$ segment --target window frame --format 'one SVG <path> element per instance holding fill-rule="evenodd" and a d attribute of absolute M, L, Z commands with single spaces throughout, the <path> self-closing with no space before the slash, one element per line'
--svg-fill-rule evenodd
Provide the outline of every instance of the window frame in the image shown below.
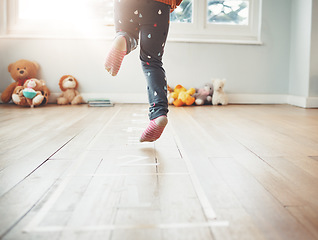
<path fill-rule="evenodd" d="M 188 42 L 188 41 L 193 42 L 231 43 L 246 44 L 261 44 L 261 15 L 262 0 L 249 0 L 249 20 L 247 25 L 212 24 L 207 23 L 207 1 L 197 0 L 193 0 L 193 23 L 171 23 L 171 26 L 169 35 L 170 39 L 177 41 Z M 205 14 L 199 14 L 203 12 Z"/>
<path fill-rule="evenodd" d="M 183 42 L 222 43 L 245 44 L 261 44 L 261 17 L 262 0 L 249 0 L 249 25 L 243 25 L 211 24 L 207 23 L 207 0 L 193 0 L 193 23 L 179 23 L 171 22 L 168 41 Z M 18 16 L 18 0 L 0 0 L 0 12 L 3 17 L 0 17 L 0 37 L 12 37 L 53 38 L 93 38 L 114 39 L 114 26 L 106 26 L 99 21 L 95 22 L 95 28 L 89 32 L 83 32 L 79 29 L 61 24 L 52 23 L 52 21 L 36 21 L 19 21 Z"/>
<path fill-rule="evenodd" d="M 0 37 L 6 34 L 7 34 L 7 7 L 6 0 L 0 0 Z"/>

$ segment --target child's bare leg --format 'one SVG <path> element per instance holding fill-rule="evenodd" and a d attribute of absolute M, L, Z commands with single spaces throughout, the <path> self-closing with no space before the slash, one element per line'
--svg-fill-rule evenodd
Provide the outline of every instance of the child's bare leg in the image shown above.
<path fill-rule="evenodd" d="M 107 56 L 105 64 L 105 68 L 112 76 L 116 76 L 119 70 L 124 57 L 126 55 L 127 51 L 127 45 L 125 37 L 121 35 L 120 35 L 116 37 L 113 43 L 112 47 Z"/>

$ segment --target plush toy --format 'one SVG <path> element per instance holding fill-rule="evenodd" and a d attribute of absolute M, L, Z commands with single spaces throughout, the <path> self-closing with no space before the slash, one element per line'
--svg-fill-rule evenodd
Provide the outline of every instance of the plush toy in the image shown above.
<path fill-rule="evenodd" d="M 72 105 L 84 103 L 82 96 L 81 96 L 77 90 L 78 86 L 78 82 L 76 78 L 70 75 L 65 75 L 63 76 L 62 76 L 59 82 L 59 86 L 62 91 L 62 93 L 58 99 L 57 97 L 57 104 L 62 105 L 68 104 L 72 104 Z"/>
<path fill-rule="evenodd" d="M 171 94 L 173 93 L 173 89 L 168 85 L 167 86 L 167 94 L 168 104 L 173 104 L 173 101 L 176 100 L 172 98 Z"/>
<path fill-rule="evenodd" d="M 192 96 L 195 97 L 195 104 L 198 105 L 212 105 L 213 86 L 213 84 L 212 83 L 206 83 L 203 88 L 197 89 L 196 88 L 196 93 Z"/>
<path fill-rule="evenodd" d="M 212 101 L 213 105 L 227 105 L 228 103 L 228 98 L 224 91 L 224 85 L 226 80 L 225 79 L 219 80 L 221 79 L 216 79 L 212 81 L 213 83 L 214 92 L 213 94 Z"/>
<path fill-rule="evenodd" d="M 15 104 L 22 106 L 28 106 L 28 102 L 26 98 L 26 97 L 23 96 L 23 91 L 24 87 L 22 86 L 17 86 L 14 90 L 12 94 L 12 99 Z"/>
<path fill-rule="evenodd" d="M 178 98 L 180 92 L 186 91 L 186 90 L 182 85 L 178 85 L 172 90 L 170 91 L 172 92 L 170 92 L 168 100 L 169 104 L 173 104 Z"/>
<path fill-rule="evenodd" d="M 48 103 L 48 99 L 50 92 L 48 88 L 46 86 L 44 81 L 43 80 L 39 80 L 35 78 L 33 78 L 26 81 L 23 86 L 17 86 L 14 90 L 13 94 L 12 95 L 12 99 L 15 104 L 22 106 L 30 106 L 32 107 L 46 104 Z"/>
<path fill-rule="evenodd" d="M 181 85 L 177 85 L 174 89 L 172 93 L 170 93 L 170 99 L 168 99 L 169 103 L 174 105 L 178 107 L 185 105 L 191 105 L 194 103 L 195 99 L 192 95 L 195 93 L 195 89 L 193 88 L 191 88 L 188 90 Z"/>
<path fill-rule="evenodd" d="M 9 85 L 2 93 L 1 98 L 2 102 L 7 103 L 11 100 L 13 92 L 17 86 L 23 86 L 26 80 L 37 77 L 37 75 L 39 67 L 37 63 L 27 60 L 23 59 L 19 60 L 14 63 L 9 64 L 8 69 L 9 72 L 14 82 Z M 19 90 L 20 88 L 16 89 Z"/>

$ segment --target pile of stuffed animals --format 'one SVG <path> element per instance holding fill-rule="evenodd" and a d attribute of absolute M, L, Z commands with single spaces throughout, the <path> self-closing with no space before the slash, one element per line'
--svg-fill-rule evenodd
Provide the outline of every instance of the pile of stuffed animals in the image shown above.
<path fill-rule="evenodd" d="M 168 100 L 169 104 L 172 104 L 177 107 L 184 106 L 189 106 L 194 104 L 197 105 L 228 105 L 228 98 L 224 91 L 225 79 L 216 79 L 211 82 L 206 84 L 201 88 L 197 89 L 193 88 L 188 89 L 188 90 L 181 85 L 177 85 L 173 90 L 169 85 L 168 88 Z"/>
<path fill-rule="evenodd" d="M 28 106 L 33 107 L 47 104 L 50 92 L 45 83 L 45 81 L 37 78 L 39 66 L 36 62 L 21 59 L 8 66 L 8 70 L 14 82 L 12 83 L 2 92 L 1 99 L 3 103 L 7 103 L 12 100 L 15 104 L 22 106 Z M 187 90 L 186 88 L 181 85 L 177 85 L 174 89 L 168 86 L 168 100 L 169 104 L 172 104 L 177 107 L 195 105 L 228 105 L 228 99 L 224 91 L 225 79 L 215 79 L 210 83 L 205 85 L 199 89 L 191 88 Z M 83 98 L 77 90 L 78 86 L 78 82 L 76 78 L 71 75 L 65 75 L 60 78 L 59 85 L 62 92 L 60 96 L 57 99 L 57 104 L 61 105 L 72 104 L 72 105 L 84 103 Z"/>
<path fill-rule="evenodd" d="M 8 70 L 14 82 L 9 85 L 1 94 L 1 99 L 3 103 L 7 103 L 12 100 L 15 104 L 22 106 L 28 106 L 33 107 L 47 104 L 50 92 L 46 85 L 44 80 L 37 79 L 38 71 L 40 66 L 35 62 L 30 61 L 22 59 L 17 61 L 13 63 L 8 66 Z M 59 84 L 60 88 L 62 92 L 61 96 L 57 100 L 57 104 L 63 105 L 68 104 L 80 104 L 84 102 L 81 96 L 77 90 L 78 86 L 78 82 L 73 76 L 69 75 L 65 75 L 60 79 Z"/>

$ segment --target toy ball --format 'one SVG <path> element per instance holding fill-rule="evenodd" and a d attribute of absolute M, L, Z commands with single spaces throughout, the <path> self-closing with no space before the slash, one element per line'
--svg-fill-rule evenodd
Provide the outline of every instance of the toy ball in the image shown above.
<path fill-rule="evenodd" d="M 31 99 L 35 97 L 36 95 L 36 91 L 30 88 L 27 88 L 23 90 L 23 95 L 27 98 Z"/>

